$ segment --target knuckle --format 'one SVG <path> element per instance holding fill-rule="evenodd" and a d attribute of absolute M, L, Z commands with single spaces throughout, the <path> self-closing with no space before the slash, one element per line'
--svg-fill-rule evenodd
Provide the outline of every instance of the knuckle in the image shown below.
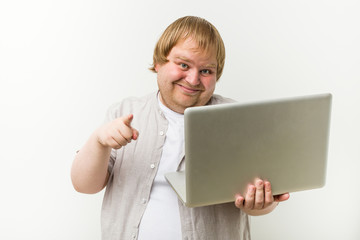
<path fill-rule="evenodd" d="M 263 207 L 265 208 L 271 205 L 271 203 L 265 203 Z"/>
<path fill-rule="evenodd" d="M 245 206 L 246 209 L 253 210 L 254 208 L 254 206 L 252 204 L 250 205 L 251 204 Z"/>
<path fill-rule="evenodd" d="M 126 139 L 123 138 L 121 139 L 118 141 L 116 141 L 120 144 L 118 145 L 124 146 L 128 145 L 126 144 L 128 143 Z"/>
<path fill-rule="evenodd" d="M 263 202 L 260 201 L 256 201 L 255 204 L 256 208 L 257 207 L 263 206 Z"/>
<path fill-rule="evenodd" d="M 251 200 L 246 200 L 244 204 L 244 207 L 248 209 L 253 209 L 254 207 L 254 202 Z"/>
<path fill-rule="evenodd" d="M 113 144 L 115 145 L 111 146 L 113 149 L 120 149 L 122 146 L 118 144 L 117 145 Z"/>

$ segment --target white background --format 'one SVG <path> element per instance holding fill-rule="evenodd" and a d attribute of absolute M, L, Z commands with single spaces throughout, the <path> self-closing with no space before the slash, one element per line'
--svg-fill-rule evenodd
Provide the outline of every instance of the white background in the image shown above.
<path fill-rule="evenodd" d="M 322 189 L 295 193 L 274 212 L 266 216 L 251 218 L 253 240 L 288 239 L 293 240 L 302 239 L 353 240 L 360 239 L 360 183 L 358 175 L 360 168 L 360 93 L 360 2 L 355 0 L 322 0 L 218 1 L 192 0 L 172 1 L 168 0 L 100 1 L 91 0 L 35 1 L 4 1 L 0 2 L 0 147 L 0 182 L 1 186 L 0 209 L 0 239 L 88 239 L 100 239 L 100 211 L 103 192 L 96 195 L 83 195 L 73 191 L 69 175 L 75 151 L 80 148 L 92 131 L 101 124 L 108 106 L 126 96 L 140 96 L 156 90 L 156 75 L 147 70 L 151 63 L 153 47 L 164 28 L 177 18 L 186 15 L 196 15 L 206 18 L 218 28 L 226 44 L 227 56 L 224 73 L 218 84 L 216 92 L 240 101 L 248 101 L 329 92 L 333 93 L 333 106 L 329 152 L 327 185 Z"/>

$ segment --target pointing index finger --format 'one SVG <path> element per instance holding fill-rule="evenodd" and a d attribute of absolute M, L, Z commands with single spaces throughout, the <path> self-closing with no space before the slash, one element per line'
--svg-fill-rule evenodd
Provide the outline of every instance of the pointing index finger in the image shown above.
<path fill-rule="evenodd" d="M 131 114 L 127 115 L 124 119 L 125 126 L 126 125 L 130 127 L 131 125 L 131 123 L 133 119 L 133 114 Z"/>

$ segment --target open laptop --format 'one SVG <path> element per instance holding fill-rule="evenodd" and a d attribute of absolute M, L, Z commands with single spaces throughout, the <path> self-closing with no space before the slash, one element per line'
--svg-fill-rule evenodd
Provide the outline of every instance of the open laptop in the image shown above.
<path fill-rule="evenodd" d="M 186 171 L 165 174 L 166 178 L 184 204 L 189 207 L 203 206 L 234 201 L 236 192 L 245 194 L 248 183 L 252 183 L 256 177 L 268 180 L 272 183 L 273 195 L 284 193 L 319 188 L 325 185 L 331 105 L 331 94 L 323 94 L 258 102 L 245 104 L 241 103 L 235 103 L 188 108 L 185 112 L 185 159 Z"/>

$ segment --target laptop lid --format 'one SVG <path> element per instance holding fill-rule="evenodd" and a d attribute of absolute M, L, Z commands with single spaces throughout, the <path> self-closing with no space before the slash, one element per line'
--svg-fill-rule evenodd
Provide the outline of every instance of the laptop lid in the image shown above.
<path fill-rule="evenodd" d="M 183 185 L 185 181 L 185 189 L 179 190 L 187 198 L 183 200 L 186 206 L 194 207 L 234 201 L 235 193 L 245 193 L 248 183 L 252 182 L 257 177 L 271 181 L 274 195 L 288 192 L 292 192 L 323 187 L 325 182 L 330 116 L 331 100 L 331 94 L 322 94 L 244 104 L 240 103 L 235 103 L 188 108 L 185 112 L 185 162 L 186 166 L 185 179 L 179 180 Z"/>

